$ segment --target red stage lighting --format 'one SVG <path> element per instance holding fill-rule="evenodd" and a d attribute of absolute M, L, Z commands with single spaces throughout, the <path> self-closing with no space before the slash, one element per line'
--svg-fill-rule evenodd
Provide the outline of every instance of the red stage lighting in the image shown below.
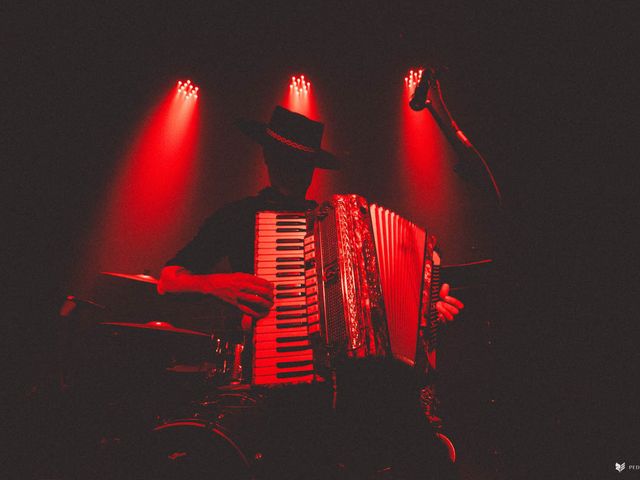
<path fill-rule="evenodd" d="M 290 110 L 297 112 L 308 117 L 316 119 L 318 115 L 314 97 L 311 93 L 311 82 L 302 73 L 301 75 L 290 77 L 287 94 L 283 105 Z"/>
<path fill-rule="evenodd" d="M 292 76 L 291 81 L 289 87 L 290 91 L 295 93 L 299 95 L 309 95 L 311 88 L 311 83 L 305 79 L 304 74 L 299 77 Z"/>
<path fill-rule="evenodd" d="M 188 99 L 192 98 L 197 99 L 198 95 L 199 87 L 198 87 L 191 83 L 191 80 L 183 81 L 178 81 L 177 86 L 178 93 Z"/>
<path fill-rule="evenodd" d="M 184 218 L 191 202 L 198 171 L 199 111 L 197 100 L 199 88 L 189 80 L 179 82 L 161 100 L 144 120 L 126 154 L 120 162 L 103 200 L 93 233 L 88 240 L 86 259 L 76 277 L 88 285 L 96 271 L 106 270 L 128 272 L 139 272 L 154 266 L 157 262 L 153 255 L 165 248 L 168 252 L 176 244 L 180 244 L 180 221 Z"/>
<path fill-rule="evenodd" d="M 399 162 L 396 168 L 397 180 L 404 194 L 401 200 L 403 212 L 419 212 L 422 205 L 429 205 L 430 218 L 426 221 L 418 219 L 426 224 L 440 224 L 439 220 L 433 220 L 438 215 L 444 218 L 450 211 L 448 204 L 451 197 L 451 186 L 448 181 L 449 177 L 443 170 L 451 167 L 443 162 L 452 154 L 437 124 L 427 109 L 419 112 L 412 109 L 409 104 L 417 86 L 422 78 L 425 68 L 411 68 L 405 76 L 403 92 L 399 99 L 400 109 L 399 138 L 403 139 L 399 144 L 397 154 Z"/>
<path fill-rule="evenodd" d="M 415 89 L 422 77 L 423 72 L 425 68 L 420 68 L 416 69 L 411 69 L 407 75 L 404 79 L 405 85 L 409 93 L 409 95 L 413 95 Z"/>
<path fill-rule="evenodd" d="M 481 225 L 482 221 L 489 222 L 483 193 L 456 173 L 454 166 L 462 160 L 460 152 L 453 148 L 451 140 L 462 143 L 468 148 L 474 148 L 450 116 L 441 95 L 437 69 L 413 68 L 404 77 L 404 87 L 397 83 L 398 120 L 396 136 L 399 140 L 389 183 L 402 193 L 395 198 L 393 208 L 419 225 L 425 225 L 434 232 L 446 249 L 447 262 L 465 263 L 477 260 L 474 256 L 486 249 L 492 248 L 488 223 Z M 422 79 L 425 84 L 426 90 L 420 100 L 424 102 L 423 108 L 416 110 L 411 104 L 417 87 Z"/>
<path fill-rule="evenodd" d="M 311 94 L 311 82 L 302 74 L 298 76 L 291 76 L 287 92 L 284 99 L 283 105 L 290 110 L 317 120 L 318 114 L 315 96 Z"/>

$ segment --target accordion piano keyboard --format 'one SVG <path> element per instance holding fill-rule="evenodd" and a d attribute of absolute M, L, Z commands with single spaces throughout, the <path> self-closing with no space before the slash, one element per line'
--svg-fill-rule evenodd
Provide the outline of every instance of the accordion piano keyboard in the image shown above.
<path fill-rule="evenodd" d="M 314 380 L 313 353 L 309 338 L 307 299 L 307 291 L 305 265 L 305 248 L 306 218 L 303 212 L 259 212 L 256 217 L 255 274 L 273 283 L 275 288 L 274 304 L 268 315 L 256 322 L 253 339 L 254 351 L 252 370 L 252 384 L 257 385 L 309 382 Z"/>

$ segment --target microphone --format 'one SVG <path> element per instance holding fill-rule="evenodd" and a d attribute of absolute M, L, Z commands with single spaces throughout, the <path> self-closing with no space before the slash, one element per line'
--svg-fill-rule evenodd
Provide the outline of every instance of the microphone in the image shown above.
<path fill-rule="evenodd" d="M 431 67 L 423 70 L 420 81 L 416 87 L 413 95 L 409 103 L 410 108 L 415 111 L 420 111 L 426 108 L 428 91 L 434 78 L 434 71 Z"/>

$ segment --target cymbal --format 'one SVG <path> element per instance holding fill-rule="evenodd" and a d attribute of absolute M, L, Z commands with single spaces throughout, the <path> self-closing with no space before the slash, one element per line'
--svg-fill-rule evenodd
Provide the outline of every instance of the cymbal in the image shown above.
<path fill-rule="evenodd" d="M 167 322 L 159 321 L 151 321 L 149 322 L 140 324 L 140 323 L 110 322 L 104 322 L 99 324 L 102 325 L 120 327 L 127 329 L 131 328 L 134 329 L 141 329 L 162 332 L 199 336 L 210 337 L 210 335 L 205 333 L 186 329 L 178 328 Z"/>
<path fill-rule="evenodd" d="M 103 275 L 106 275 L 121 278 L 147 283 L 157 284 L 159 280 L 152 276 L 145 274 L 127 274 L 112 272 L 99 272 Z"/>

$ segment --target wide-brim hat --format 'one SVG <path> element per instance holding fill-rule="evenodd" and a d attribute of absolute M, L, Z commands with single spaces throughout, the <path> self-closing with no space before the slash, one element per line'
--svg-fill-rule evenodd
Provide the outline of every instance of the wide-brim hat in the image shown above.
<path fill-rule="evenodd" d="M 252 120 L 241 119 L 236 122 L 239 129 L 255 141 L 265 147 L 271 145 L 288 148 L 297 153 L 301 159 L 310 161 L 314 166 L 319 168 L 336 170 L 340 168 L 340 162 L 337 157 L 321 148 L 321 143 L 324 127 L 323 123 L 312 120 L 305 116 L 286 109 L 280 106 L 276 106 L 268 124 Z"/>

